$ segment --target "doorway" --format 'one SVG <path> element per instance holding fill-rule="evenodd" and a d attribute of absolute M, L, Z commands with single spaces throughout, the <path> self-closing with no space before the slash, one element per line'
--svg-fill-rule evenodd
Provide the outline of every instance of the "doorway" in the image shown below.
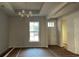
<path fill-rule="evenodd" d="M 48 23 L 48 45 L 57 45 L 57 31 L 56 24 L 56 20 L 50 20 L 46 23 Z"/>
<path fill-rule="evenodd" d="M 62 20 L 62 46 L 65 48 L 67 48 L 67 25 L 65 20 Z"/>

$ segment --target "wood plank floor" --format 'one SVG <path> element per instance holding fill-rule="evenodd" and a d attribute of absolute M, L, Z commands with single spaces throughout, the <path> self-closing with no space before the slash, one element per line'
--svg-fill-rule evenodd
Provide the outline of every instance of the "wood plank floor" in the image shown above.
<path fill-rule="evenodd" d="M 74 54 L 70 52 L 65 49 L 58 46 L 49 46 L 49 48 L 16 48 L 6 57 L 79 57 L 79 55 Z"/>
<path fill-rule="evenodd" d="M 54 53 L 56 56 L 61 57 L 79 57 L 79 55 L 77 54 L 71 53 L 73 52 L 68 51 L 65 49 L 55 45 L 56 46 L 52 45 L 54 46 L 49 46 L 49 48 L 53 54 Z"/>
<path fill-rule="evenodd" d="M 6 57 L 53 57 L 54 55 L 53 56 L 47 48 L 16 48 Z"/>

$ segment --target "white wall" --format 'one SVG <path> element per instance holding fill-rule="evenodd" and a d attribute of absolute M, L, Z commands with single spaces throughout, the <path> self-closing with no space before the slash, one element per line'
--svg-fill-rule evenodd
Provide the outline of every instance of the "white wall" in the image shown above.
<path fill-rule="evenodd" d="M 67 50 L 68 50 L 74 53 L 79 54 L 79 45 L 78 47 L 79 43 L 79 25 L 78 27 L 79 23 L 79 11 L 78 11 L 76 12 L 75 12 L 71 14 L 64 16 L 59 19 L 61 22 L 61 20 L 65 20 L 67 24 L 67 39 L 68 37 L 67 41 L 68 39 L 67 44 Z M 60 30 L 59 33 L 61 34 Z"/>
<path fill-rule="evenodd" d="M 77 16 L 75 20 L 74 18 L 74 23 L 75 21 L 74 26 L 75 26 L 74 33 L 75 38 L 74 36 L 75 44 L 75 53 L 78 53 L 79 55 L 79 15 L 78 18 Z"/>
<path fill-rule="evenodd" d="M 46 21 L 45 17 L 36 18 L 29 18 L 31 19 L 24 18 L 14 17 L 10 17 L 9 20 L 10 29 L 9 38 L 10 39 L 9 42 L 9 47 L 47 47 L 48 45 L 47 40 L 46 36 L 47 38 L 46 33 L 46 23 L 45 19 Z M 40 42 L 39 43 L 37 42 L 38 43 L 32 42 L 34 43 L 30 42 L 29 41 L 29 20 L 32 20 L 30 21 L 34 20 L 34 21 L 36 20 L 34 19 L 39 20 L 40 24 L 40 33 L 39 34 L 40 38 Z"/>
<path fill-rule="evenodd" d="M 52 19 L 48 21 L 53 22 L 54 22 L 54 27 L 48 27 L 48 45 L 57 45 L 58 44 L 57 39 L 57 29 L 56 25 L 57 27 L 56 20 Z"/>
<path fill-rule="evenodd" d="M 57 22 L 57 30 L 58 34 L 57 32 L 58 36 L 57 34 L 58 38 L 57 37 L 58 44 L 57 45 L 61 47 L 62 47 L 62 42 L 61 44 L 62 40 L 61 41 L 62 37 L 62 30 L 61 19 L 58 19 Z"/>
<path fill-rule="evenodd" d="M 9 34 L 8 31 L 9 33 L 8 28 L 8 20 L 7 16 L 3 13 L 4 12 L 0 10 L 0 54 L 4 52 L 8 47 L 9 36 L 8 36 Z"/>
<path fill-rule="evenodd" d="M 47 22 L 45 17 L 41 17 L 40 20 L 40 37 L 41 43 L 41 47 L 48 47 L 48 36 L 47 33 L 48 35 L 47 30 Z"/>
<path fill-rule="evenodd" d="M 67 42 L 67 49 L 72 52 L 75 52 L 75 46 L 74 33 L 74 23 L 72 18 L 70 17 L 68 17 L 67 20 L 67 39 L 68 37 Z"/>

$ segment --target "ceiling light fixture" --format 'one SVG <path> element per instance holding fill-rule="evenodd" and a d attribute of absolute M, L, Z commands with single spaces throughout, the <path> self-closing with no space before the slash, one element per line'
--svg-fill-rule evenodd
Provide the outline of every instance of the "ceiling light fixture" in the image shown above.
<path fill-rule="evenodd" d="M 22 12 L 18 12 L 18 15 L 22 17 L 28 17 L 32 16 L 32 11 L 29 11 L 28 15 L 27 13 L 26 15 L 25 10 L 20 11 Z"/>

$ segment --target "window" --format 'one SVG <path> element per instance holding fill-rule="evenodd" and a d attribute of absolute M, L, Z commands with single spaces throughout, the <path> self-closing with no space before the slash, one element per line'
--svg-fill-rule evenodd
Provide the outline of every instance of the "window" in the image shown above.
<path fill-rule="evenodd" d="M 30 27 L 30 38 L 29 42 L 39 42 L 39 22 L 31 22 L 29 23 Z"/>
<path fill-rule="evenodd" d="M 48 27 L 54 27 L 54 22 L 48 22 Z"/>

